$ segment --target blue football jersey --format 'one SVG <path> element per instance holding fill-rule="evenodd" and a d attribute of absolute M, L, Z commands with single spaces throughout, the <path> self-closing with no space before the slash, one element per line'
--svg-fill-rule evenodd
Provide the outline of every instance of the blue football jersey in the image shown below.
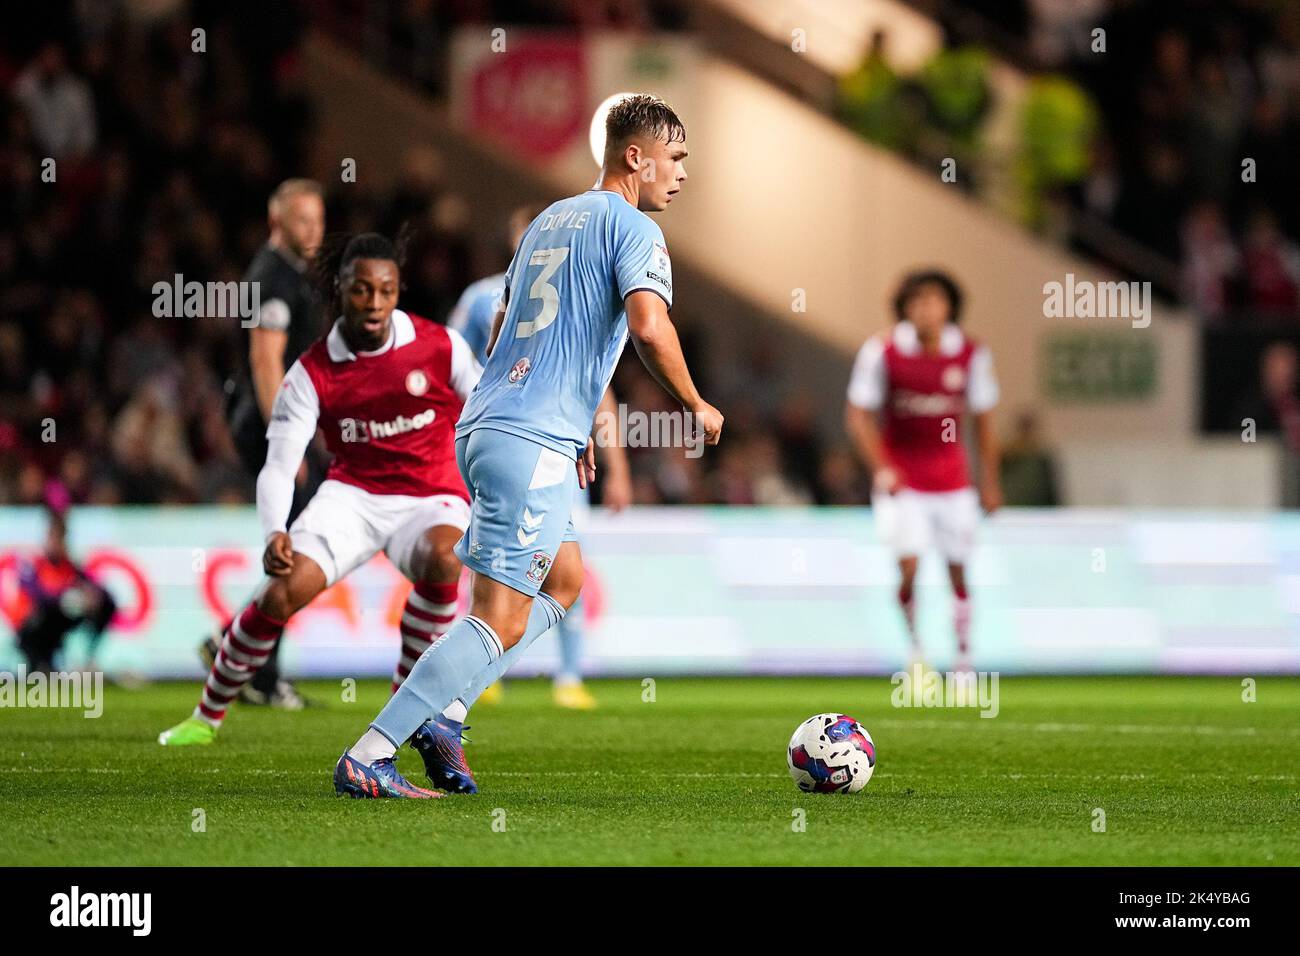
<path fill-rule="evenodd" d="M 628 337 L 624 298 L 637 289 L 656 292 L 672 307 L 671 263 L 660 227 L 617 193 L 594 189 L 551 205 L 529 226 L 506 273 L 507 305 L 501 332 L 476 389 L 468 399 L 456 430 L 458 437 L 484 426 L 519 435 L 576 459 L 591 435 L 593 417 Z"/>

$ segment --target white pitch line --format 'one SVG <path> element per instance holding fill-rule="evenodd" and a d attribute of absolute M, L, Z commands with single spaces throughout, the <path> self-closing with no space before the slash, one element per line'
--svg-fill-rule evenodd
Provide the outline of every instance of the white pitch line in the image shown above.
<path fill-rule="evenodd" d="M 919 718 L 914 720 L 886 718 L 870 722 L 875 727 L 883 726 L 907 728 L 926 727 L 963 730 L 988 727 L 992 729 L 1026 730 L 1049 733 L 1096 733 L 1163 734 L 1175 733 L 1226 736 L 1300 736 L 1300 728 L 1279 728 L 1264 730 L 1254 727 L 1241 727 L 1229 728 L 1200 725 L 1143 725 L 1131 724 L 1109 725 L 1043 722 L 1031 723 L 1008 721 L 998 718 L 981 719 L 977 722 L 952 721 Z"/>
<path fill-rule="evenodd" d="M 484 771 L 484 778 L 654 777 L 677 779 L 785 779 L 787 775 L 782 773 L 704 772 L 614 771 Z M 1130 773 L 1092 774 L 1081 772 L 1002 772 L 986 771 L 975 775 L 980 777 L 1016 780 L 1027 779 L 1114 781 L 1158 780 L 1162 778 L 1161 774 Z M 1262 781 L 1290 782 L 1298 779 L 1296 775 L 1284 774 L 1239 776 L 1220 773 L 1179 771 L 1166 776 L 1186 779 L 1257 782 Z M 121 774 L 129 771 L 113 768 L 0 767 L 0 774 L 45 774 L 74 773 Z M 244 769 L 239 774 L 318 777 L 323 772 L 315 770 Z M 877 771 L 873 776 L 880 779 L 901 776 L 892 771 Z M 198 771 L 202 773 L 215 774 L 225 772 L 219 768 Z"/>

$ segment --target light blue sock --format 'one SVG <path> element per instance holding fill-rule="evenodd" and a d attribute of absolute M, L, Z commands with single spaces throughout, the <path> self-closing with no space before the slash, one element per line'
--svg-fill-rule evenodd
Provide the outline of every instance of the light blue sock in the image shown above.
<path fill-rule="evenodd" d="M 490 626 L 479 618 L 469 615 L 454 624 L 444 637 L 434 642 L 421 656 L 401 686 L 370 725 L 396 747 L 401 746 L 426 720 L 442 711 L 469 685 L 476 675 L 502 657 L 503 649 L 499 638 Z"/>
<path fill-rule="evenodd" d="M 581 666 L 584 637 L 582 598 L 580 597 L 569 610 L 568 615 L 557 624 L 557 630 L 560 652 L 560 665 L 555 678 L 576 681 L 581 680 L 582 674 Z"/>
<path fill-rule="evenodd" d="M 519 642 L 477 674 L 459 697 L 467 711 L 486 688 L 496 681 L 511 668 L 521 654 L 540 636 L 565 619 L 566 611 L 560 604 L 543 592 L 539 592 L 534 602 L 525 633 Z"/>

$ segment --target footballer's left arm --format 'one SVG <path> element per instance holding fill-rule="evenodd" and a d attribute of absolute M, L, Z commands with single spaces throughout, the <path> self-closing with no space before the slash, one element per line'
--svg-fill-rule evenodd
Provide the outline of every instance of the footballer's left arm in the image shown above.
<path fill-rule="evenodd" d="M 981 505 L 986 513 L 992 514 L 1003 505 L 1003 497 L 1000 480 L 1000 447 L 997 436 L 993 411 L 989 410 L 974 415 L 980 469 L 979 492 Z"/>
<path fill-rule="evenodd" d="M 1002 506 L 1003 500 L 1000 479 L 1000 448 L 997 436 L 993 411 L 1000 397 L 1000 389 L 994 372 L 991 353 L 987 347 L 981 345 L 972 358 L 967 389 L 967 402 L 974 419 L 979 460 L 980 478 L 978 483 L 981 505 L 986 513 L 992 513 Z"/>

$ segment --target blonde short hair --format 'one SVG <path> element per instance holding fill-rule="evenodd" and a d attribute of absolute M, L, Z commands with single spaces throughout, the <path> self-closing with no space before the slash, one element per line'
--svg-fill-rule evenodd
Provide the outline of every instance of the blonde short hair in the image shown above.
<path fill-rule="evenodd" d="M 269 197 L 268 204 L 268 213 L 273 216 L 278 214 L 285 204 L 296 195 L 307 194 L 323 198 L 323 190 L 319 182 L 305 178 L 292 178 L 282 182 Z"/>

